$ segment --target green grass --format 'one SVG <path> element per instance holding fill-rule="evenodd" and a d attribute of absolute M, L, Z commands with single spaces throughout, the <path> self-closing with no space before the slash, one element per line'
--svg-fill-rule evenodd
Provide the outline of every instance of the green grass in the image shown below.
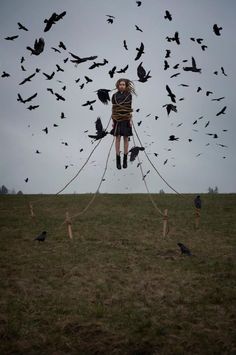
<path fill-rule="evenodd" d="M 193 195 L 152 195 L 160 209 L 168 208 L 170 230 L 166 238 L 161 237 L 163 222 L 145 194 L 129 195 L 99 194 L 88 211 L 72 222 L 73 240 L 68 239 L 66 225 L 57 228 L 63 222 L 67 208 L 72 216 L 85 207 L 92 195 L 32 196 L 0 196 L 0 267 L 1 271 L 0 292 L 0 354 L 131 354 L 136 355 L 153 354 L 236 354 L 236 327 L 235 294 L 236 195 L 202 195 L 203 205 L 199 230 L 194 229 Z M 180 240 L 193 251 L 194 257 L 182 257 L 176 244 Z M 40 244 L 32 239 L 43 230 L 48 231 L 48 239 Z M 27 202 L 43 198 L 34 205 L 36 219 L 31 219 Z"/>

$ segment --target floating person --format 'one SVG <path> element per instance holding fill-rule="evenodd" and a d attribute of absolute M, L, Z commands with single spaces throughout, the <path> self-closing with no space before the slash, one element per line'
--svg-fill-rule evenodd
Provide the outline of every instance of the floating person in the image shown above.
<path fill-rule="evenodd" d="M 116 154 L 116 165 L 117 169 L 121 169 L 120 145 L 121 137 L 123 135 L 124 143 L 123 168 L 127 168 L 127 158 L 129 147 L 129 136 L 133 136 L 132 129 L 132 111 L 133 113 L 132 104 L 132 94 L 136 95 L 134 85 L 132 81 L 128 79 L 120 78 L 116 83 L 116 87 L 117 91 L 112 95 L 112 115 L 113 125 L 110 134 L 116 136 L 115 144 Z"/>
<path fill-rule="evenodd" d="M 201 200 L 200 195 L 197 195 L 195 199 L 194 200 L 194 204 L 196 209 L 201 209 L 202 205 L 202 201 Z"/>

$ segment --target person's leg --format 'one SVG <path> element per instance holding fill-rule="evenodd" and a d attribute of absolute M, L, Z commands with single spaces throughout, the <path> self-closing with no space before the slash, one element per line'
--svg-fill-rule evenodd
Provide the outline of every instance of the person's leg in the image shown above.
<path fill-rule="evenodd" d="M 120 136 L 116 136 L 115 146 L 116 152 L 116 165 L 118 169 L 121 169 L 120 151 L 120 144 L 121 136 L 119 135 Z"/>
<path fill-rule="evenodd" d="M 129 143 L 128 138 L 128 136 L 124 136 L 124 151 L 123 164 L 123 168 L 127 168 L 127 163 L 128 147 Z"/>
<path fill-rule="evenodd" d="M 120 136 L 116 136 L 115 140 L 115 144 L 116 154 L 119 155 L 120 155 L 120 146 L 121 136 L 119 135 Z"/>
<path fill-rule="evenodd" d="M 124 136 L 124 154 L 128 154 L 128 147 L 129 145 L 128 136 Z"/>

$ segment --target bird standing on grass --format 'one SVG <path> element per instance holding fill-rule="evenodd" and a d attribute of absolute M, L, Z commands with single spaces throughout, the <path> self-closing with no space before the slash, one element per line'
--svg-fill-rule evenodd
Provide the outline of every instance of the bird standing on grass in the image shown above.
<path fill-rule="evenodd" d="M 177 243 L 177 244 L 180 248 L 181 252 L 181 254 L 184 254 L 188 256 L 192 256 L 191 252 L 185 245 L 181 243 Z"/>
<path fill-rule="evenodd" d="M 46 238 L 47 234 L 47 233 L 48 232 L 44 231 L 33 240 L 37 240 L 39 242 L 44 242 Z"/>

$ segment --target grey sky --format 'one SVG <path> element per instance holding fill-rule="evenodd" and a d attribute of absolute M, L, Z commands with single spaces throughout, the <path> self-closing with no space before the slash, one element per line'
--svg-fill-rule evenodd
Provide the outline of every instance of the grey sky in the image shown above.
<path fill-rule="evenodd" d="M 61 0 L 7 0 L 0 0 L 0 74 L 5 71 L 11 74 L 11 78 L 0 78 L 1 129 L 0 134 L 0 185 L 4 184 L 9 188 L 21 189 L 25 193 L 55 193 L 74 175 L 84 162 L 94 146 L 84 131 L 88 129 L 90 134 L 96 133 L 94 123 L 99 115 L 105 127 L 110 117 L 112 104 L 106 106 L 97 100 L 92 111 L 81 105 L 88 100 L 96 98 L 94 91 L 100 88 L 113 89 L 120 74 L 111 79 L 107 72 L 116 65 L 118 70 L 129 64 L 125 77 L 137 81 L 136 67 L 142 61 L 145 69 L 150 70 L 152 78 L 146 83 L 135 82 L 137 97 L 133 98 L 134 123 L 149 156 L 165 179 L 180 192 L 206 192 L 208 187 L 218 185 L 220 192 L 236 192 L 235 166 L 235 109 L 235 24 L 236 2 L 232 0 L 165 0 L 144 0 L 139 8 L 134 0 L 71 0 L 66 2 Z M 146 192 L 136 161 L 128 164 L 128 169 L 119 171 L 115 167 L 115 147 L 113 147 L 106 176 L 100 192 Z M 113 138 L 110 134 L 101 143 L 80 176 L 64 192 L 94 192 L 102 175 L 109 148 Z M 83 56 L 97 55 L 99 63 L 105 58 L 110 62 L 105 66 L 89 70 L 90 61 L 75 67 L 72 62 L 63 63 L 68 51 Z M 146 179 L 151 192 L 157 192 L 161 189 L 172 192 L 157 175 L 141 151 L 140 155 L 144 171 L 151 170 Z M 178 98 L 184 97 L 184 101 L 177 101 L 178 113 L 171 113 L 169 117 L 162 105 L 170 102 L 165 89 L 167 83 Z M 53 12 L 59 13 L 65 10 L 68 14 L 45 34 L 43 20 L 50 17 Z M 35 39 L 43 36 L 46 50 L 38 57 L 30 55 L 25 46 L 33 46 Z M 41 106 L 33 111 L 26 110 L 27 106 L 16 101 L 18 92 L 25 98 L 35 93 L 39 92 L 33 103 Z M 191 61 L 191 56 L 195 57 L 198 67 L 202 68 L 202 74 L 182 71 L 184 58 Z M 165 49 L 171 49 L 170 67 L 180 62 L 180 69 L 163 71 Z M 41 72 L 52 73 L 57 62 L 66 71 L 57 73 L 52 81 L 47 81 Z M 42 70 L 30 83 L 19 86 L 23 78 L 34 72 L 36 67 Z M 136 49 L 142 41 L 145 46 L 145 53 L 139 61 L 134 61 Z M 175 31 L 179 31 L 181 45 L 166 41 L 166 36 L 173 36 Z M 202 37 L 208 48 L 202 52 L 200 45 L 191 41 L 189 37 Z M 65 102 L 59 102 L 47 90 L 49 86 L 66 98 Z M 59 41 L 63 41 L 68 48 L 66 52 L 56 53 L 50 47 L 58 47 Z M 214 22 L 223 27 L 220 38 L 214 34 L 212 29 Z M 81 90 L 78 86 L 85 81 L 84 74 L 94 79 Z M 168 9 L 173 17 L 172 23 L 163 19 L 164 13 Z M 13 42 L 4 40 L 4 36 L 21 35 Z M 28 70 L 24 73 L 19 66 L 21 56 L 25 57 L 24 67 Z M 116 16 L 113 25 L 106 22 L 107 14 Z M 29 28 L 28 32 L 18 30 L 17 21 Z M 216 118 L 216 113 L 226 105 L 226 114 Z M 178 142 L 168 142 L 171 133 L 180 138 Z M 62 85 L 56 80 L 62 80 L 68 88 L 62 92 Z M 214 139 L 205 133 L 217 133 L 219 139 Z M 224 100 L 217 102 L 210 99 L 225 96 Z M 135 24 L 142 28 L 143 33 L 135 31 Z M 128 52 L 123 47 L 123 39 L 127 40 Z M 229 76 L 221 75 L 221 65 Z M 182 74 L 170 80 L 171 75 L 178 72 Z M 206 90 L 214 91 L 214 95 L 206 96 Z M 205 116 L 196 124 L 192 124 L 199 116 Z M 49 130 L 48 136 L 41 130 L 47 126 Z M 189 84 L 188 88 L 178 86 L 182 83 Z M 60 120 L 62 110 L 67 118 Z M 74 83 L 76 78 L 81 78 L 79 84 Z M 202 87 L 201 93 L 196 92 L 198 86 Z M 218 76 L 212 74 L 216 70 L 220 72 Z M 53 123 L 57 123 L 59 127 L 53 129 Z M 210 121 L 209 127 L 205 128 L 206 121 Z M 65 170 L 64 165 L 74 164 Z M 227 145 L 227 149 L 215 143 Z M 34 154 L 37 148 L 42 154 Z M 65 146 L 62 141 L 68 142 L 69 146 Z M 23 182 L 27 176 L 30 182 Z M 142 119 L 142 125 L 136 125 Z M 162 165 L 167 158 L 167 165 Z M 131 139 L 130 147 L 134 146 Z"/>

